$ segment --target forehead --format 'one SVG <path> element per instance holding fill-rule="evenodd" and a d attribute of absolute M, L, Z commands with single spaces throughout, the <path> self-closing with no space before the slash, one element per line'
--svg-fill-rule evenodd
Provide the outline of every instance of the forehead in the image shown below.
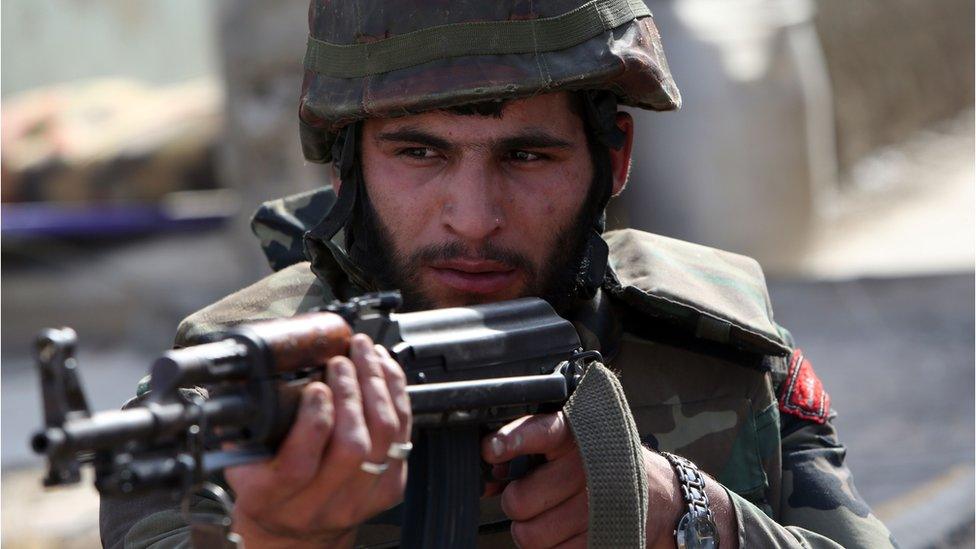
<path fill-rule="evenodd" d="M 406 128 L 418 128 L 440 134 L 444 137 L 461 139 L 477 137 L 486 139 L 519 133 L 528 129 L 537 130 L 567 138 L 583 134 L 582 119 L 571 95 L 565 92 L 560 92 L 504 102 L 499 115 L 489 114 L 463 114 L 447 110 L 440 110 L 393 118 L 382 118 L 366 119 L 364 129 L 366 135 L 376 135 Z"/>

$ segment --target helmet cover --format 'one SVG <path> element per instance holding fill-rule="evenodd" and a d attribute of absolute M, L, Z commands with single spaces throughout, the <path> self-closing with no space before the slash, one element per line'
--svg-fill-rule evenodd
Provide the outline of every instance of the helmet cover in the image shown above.
<path fill-rule="evenodd" d="M 303 153 L 308 161 L 320 163 L 332 161 L 332 145 L 342 127 L 365 118 L 400 116 L 484 101 L 514 99 L 559 91 L 608 90 L 616 96 L 619 103 L 646 109 L 664 111 L 678 109 L 681 99 L 666 62 L 658 31 L 648 8 L 639 0 L 530 0 L 485 1 L 481 0 L 391 2 L 380 0 L 361 2 L 312 0 L 309 13 L 310 30 L 299 114 Z"/>

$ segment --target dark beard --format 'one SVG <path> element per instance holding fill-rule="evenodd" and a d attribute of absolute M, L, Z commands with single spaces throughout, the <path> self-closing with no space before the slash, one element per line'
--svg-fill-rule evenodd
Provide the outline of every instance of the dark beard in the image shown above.
<path fill-rule="evenodd" d="M 457 241 L 423 247 L 408 256 L 395 251 L 390 231 L 383 224 L 371 203 L 364 185 L 359 188 L 361 223 L 353 223 L 364 233 L 361 242 L 368 242 L 368 246 L 352 246 L 350 250 L 356 250 L 354 261 L 365 268 L 374 278 L 380 290 L 400 290 L 403 298 L 403 311 L 427 310 L 437 306 L 422 290 L 420 276 L 422 264 L 434 261 L 473 257 L 501 262 L 526 273 L 527 284 L 520 297 L 541 297 L 550 303 L 562 315 L 572 308 L 576 299 L 581 267 L 589 236 L 594 226 L 598 212 L 594 212 L 592 196 L 588 196 L 577 214 L 568 225 L 556 231 L 551 240 L 552 250 L 539 269 L 526 256 L 488 241 L 473 251 Z M 484 301 L 483 296 L 471 295 L 466 305 L 472 305 Z M 594 195 L 595 180 L 588 194 Z"/>

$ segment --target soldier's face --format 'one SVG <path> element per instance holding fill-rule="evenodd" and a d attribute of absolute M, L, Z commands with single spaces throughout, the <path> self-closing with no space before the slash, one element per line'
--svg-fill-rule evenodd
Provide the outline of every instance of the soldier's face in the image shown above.
<path fill-rule="evenodd" d="M 572 108 L 567 94 L 551 94 L 507 103 L 499 116 L 467 115 L 441 111 L 390 119 L 369 119 L 363 126 L 361 147 L 363 172 L 369 199 L 377 217 L 380 235 L 389 252 L 394 284 L 400 286 L 414 307 L 463 305 L 545 294 L 561 271 L 574 268 L 579 244 L 586 231 L 579 225 L 593 177 L 593 166 L 582 119 Z M 626 179 L 626 165 L 621 178 L 614 191 L 619 191 Z M 629 165 L 629 146 L 623 162 Z M 630 134 L 629 117 L 624 122 Z"/>

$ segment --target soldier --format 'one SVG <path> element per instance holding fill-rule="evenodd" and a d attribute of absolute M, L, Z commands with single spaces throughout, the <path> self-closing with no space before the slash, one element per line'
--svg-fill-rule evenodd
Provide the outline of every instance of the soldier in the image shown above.
<path fill-rule="evenodd" d="M 604 208 L 626 186 L 634 124 L 618 103 L 665 112 L 681 104 L 650 12 L 637 0 L 430 3 L 316 2 L 310 8 L 311 33 L 299 115 L 305 158 L 336 166 L 331 188 L 271 202 L 258 211 L 253 226 L 276 273 L 188 317 L 178 328 L 177 346 L 201 343 L 240 322 L 288 316 L 371 290 L 401 289 L 408 309 L 461 305 L 540 295 L 575 324 L 586 347 L 598 350 L 619 376 L 642 443 L 640 458 L 646 481 L 646 545 L 656 547 L 856 547 L 892 546 L 891 536 L 856 492 L 831 420 L 830 400 L 808 361 L 774 320 L 761 269 L 749 258 L 631 230 L 604 233 Z M 402 372 L 386 352 L 357 335 L 349 358 L 335 358 L 328 366 L 328 384 L 309 383 L 295 424 L 273 461 L 227 470 L 226 481 L 235 495 L 234 529 L 250 547 L 395 546 L 399 520 L 386 510 L 402 499 L 411 421 Z M 509 424 L 483 441 L 483 460 L 498 467 L 520 454 L 543 454 L 548 460 L 519 480 L 490 486 L 483 502 L 484 545 L 579 548 L 587 544 L 589 507 L 585 460 L 562 413 L 534 415 Z M 189 535 L 181 514 L 162 497 L 103 499 L 101 523 L 105 546 L 166 547 L 184 543 Z M 199 496 L 190 510 L 215 511 L 215 502 Z"/>

